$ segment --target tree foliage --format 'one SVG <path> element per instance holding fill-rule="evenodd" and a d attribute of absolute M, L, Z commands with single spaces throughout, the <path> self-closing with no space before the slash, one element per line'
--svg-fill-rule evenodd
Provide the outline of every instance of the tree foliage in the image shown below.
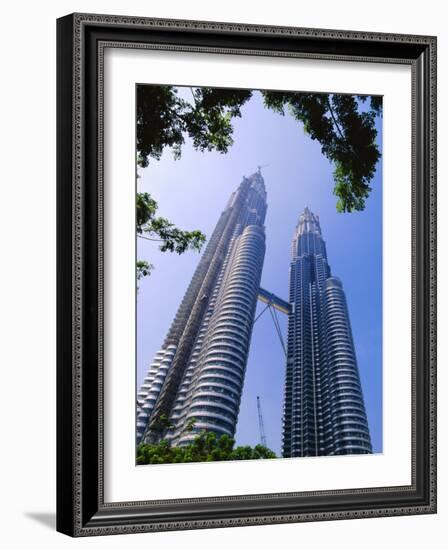
<path fill-rule="evenodd" d="M 276 458 L 275 453 L 269 449 L 261 445 L 257 445 L 253 447 L 247 446 L 239 446 L 235 448 L 235 440 L 227 435 L 222 435 L 218 438 L 214 432 L 201 431 L 189 445 L 180 446 L 171 446 L 168 441 L 164 440 L 157 444 L 140 444 L 137 448 L 137 464 L 156 464 L 175 463 L 219 461 L 232 460 L 241 460 L 264 459 Z"/>
<path fill-rule="evenodd" d="M 160 159 L 165 146 L 172 148 L 175 158 L 179 158 L 181 154 L 181 147 L 185 141 L 185 136 L 191 137 L 195 149 L 202 151 L 208 151 L 215 150 L 224 154 L 233 143 L 232 134 L 233 130 L 231 123 L 232 118 L 241 116 L 240 108 L 251 96 L 251 91 L 241 90 L 209 88 L 191 88 L 191 102 L 179 97 L 177 88 L 170 86 L 139 85 L 137 89 L 137 162 L 140 167 L 147 167 L 149 158 Z"/>
<path fill-rule="evenodd" d="M 137 260 L 136 265 L 136 271 L 137 279 L 138 281 L 147 276 L 152 272 L 153 266 L 152 264 L 145 260 Z"/>
<path fill-rule="evenodd" d="M 375 117 L 382 115 L 382 98 L 378 96 L 356 96 L 341 94 L 327 94 L 273 91 L 261 91 L 265 107 L 281 115 L 288 112 L 300 123 L 311 139 L 319 142 L 322 152 L 333 165 L 334 186 L 333 191 L 337 198 L 336 207 L 339 212 L 362 211 L 371 190 L 370 183 L 375 173 L 376 165 L 380 155 L 376 141 Z M 182 94 L 189 92 L 188 99 L 180 96 L 177 87 L 162 85 L 139 85 L 137 89 L 137 163 L 139 167 L 146 167 L 151 159 L 159 160 L 165 148 L 170 148 L 176 159 L 180 158 L 186 137 L 191 139 L 193 147 L 199 151 L 215 151 L 225 154 L 233 143 L 233 119 L 241 117 L 241 108 L 251 97 L 253 92 L 249 90 L 210 88 L 184 88 Z M 158 204 L 148 193 L 137 193 L 137 233 L 140 238 L 160 242 L 160 251 L 168 251 L 180 254 L 189 249 L 200 251 L 206 237 L 200 230 L 186 231 L 178 228 L 166 218 L 157 216 Z M 137 276 L 138 280 L 151 273 L 153 266 L 145 260 L 138 260 L 137 265 Z"/>
<path fill-rule="evenodd" d="M 348 212 L 365 209 L 365 200 L 372 190 L 369 184 L 375 173 L 375 168 L 380 155 L 376 142 L 375 116 L 380 113 L 381 102 L 376 98 L 371 98 L 369 111 L 361 112 L 355 97 L 351 95 L 284 92 L 271 91 L 263 93 L 265 106 L 284 116 L 286 107 L 294 118 L 303 123 L 304 130 L 312 140 L 316 140 L 320 143 L 322 152 L 334 165 L 334 193 L 338 198 L 336 206 L 339 212 Z"/>
<path fill-rule="evenodd" d="M 320 142 L 322 153 L 334 164 L 334 193 L 338 198 L 336 206 L 339 212 L 363 210 L 371 189 L 369 184 L 373 177 L 380 154 L 376 141 L 375 117 L 382 114 L 382 98 L 378 96 L 356 96 L 341 94 L 327 94 L 272 91 L 261 91 L 265 107 L 284 116 L 288 110 L 296 120 L 302 123 L 305 131 L 312 139 Z M 176 158 L 181 157 L 181 149 L 186 136 L 191 138 L 194 148 L 201 151 L 210 150 L 226 153 L 233 142 L 232 119 L 241 116 L 241 108 L 252 96 L 252 90 L 244 90 L 209 88 L 191 88 L 191 102 L 179 97 L 177 88 L 170 86 L 145 86 L 138 86 L 137 99 L 137 146 L 139 167 L 147 166 L 150 158 L 159 159 L 165 147 L 171 147 Z M 360 103 L 367 103 L 368 108 L 360 109 Z"/>
<path fill-rule="evenodd" d="M 158 208 L 157 202 L 151 197 L 149 193 L 137 193 L 136 200 L 136 217 L 137 233 L 140 238 L 161 243 L 158 248 L 163 252 L 168 251 L 180 254 L 189 249 L 200 251 L 206 239 L 205 235 L 200 230 L 187 231 L 179 229 L 175 225 L 165 218 L 156 216 Z M 144 260 L 139 260 L 136 267 L 138 280 L 150 274 L 153 267 L 150 263 Z"/>

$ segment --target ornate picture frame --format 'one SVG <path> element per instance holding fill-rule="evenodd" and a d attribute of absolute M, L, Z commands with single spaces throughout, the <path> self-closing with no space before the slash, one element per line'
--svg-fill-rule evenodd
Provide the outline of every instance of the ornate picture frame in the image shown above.
<path fill-rule="evenodd" d="M 436 37 L 250 25 L 87 14 L 72 14 L 57 20 L 57 207 L 58 251 L 57 448 L 57 530 L 71 536 L 83 536 L 280 523 L 436 513 Z M 412 297 L 412 355 L 409 359 L 412 379 L 412 420 L 411 485 L 327 490 L 151 500 L 150 489 L 146 500 L 106 502 L 104 496 L 104 226 L 104 52 L 108 46 L 133 50 L 149 48 L 165 51 L 201 52 L 282 58 L 407 65 L 412 73 L 412 110 L 409 114 L 412 127 L 411 171 L 412 175 L 412 270 L 411 276 Z"/>

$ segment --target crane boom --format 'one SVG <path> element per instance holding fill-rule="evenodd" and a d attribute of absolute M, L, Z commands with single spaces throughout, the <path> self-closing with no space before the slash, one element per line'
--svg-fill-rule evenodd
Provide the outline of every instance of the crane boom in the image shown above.
<path fill-rule="evenodd" d="M 266 437 L 264 427 L 263 419 L 262 415 L 260 398 L 261 397 L 257 396 L 257 407 L 259 424 L 260 434 L 260 438 L 261 444 L 265 447 L 267 447 Z"/>

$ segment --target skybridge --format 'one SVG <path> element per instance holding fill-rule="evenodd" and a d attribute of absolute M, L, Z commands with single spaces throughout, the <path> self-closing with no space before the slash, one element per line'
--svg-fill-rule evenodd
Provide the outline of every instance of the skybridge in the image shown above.
<path fill-rule="evenodd" d="M 287 315 L 291 313 L 292 309 L 291 304 L 280 298 L 274 294 L 260 287 L 258 293 L 258 300 L 266 304 Z"/>
<path fill-rule="evenodd" d="M 258 293 L 258 300 L 266 304 L 266 306 L 255 319 L 254 324 L 259 319 L 266 310 L 269 310 L 275 328 L 286 357 L 287 352 L 276 311 L 289 315 L 292 311 L 292 305 L 274 294 L 260 287 Z"/>

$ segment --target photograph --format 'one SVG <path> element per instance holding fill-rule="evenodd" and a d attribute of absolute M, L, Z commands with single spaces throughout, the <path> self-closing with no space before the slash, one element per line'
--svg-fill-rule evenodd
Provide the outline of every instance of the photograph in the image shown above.
<path fill-rule="evenodd" d="M 125 366 L 135 369 L 136 400 L 135 417 L 135 465 L 270 459 L 299 459 L 383 453 L 383 396 L 382 379 L 383 291 L 382 96 L 310 91 L 241 89 L 140 82 L 135 85 L 135 128 L 136 184 L 135 237 L 136 365 Z"/>
<path fill-rule="evenodd" d="M 436 188 L 437 36 L 402 28 L 402 17 L 390 22 L 389 30 L 365 30 L 361 15 L 358 28 L 322 26 L 300 19 L 264 25 L 248 10 L 236 23 L 191 18 L 75 13 L 57 19 L 57 531 L 73 537 L 215 529 L 288 523 L 310 523 L 310 541 L 320 537 L 322 525 L 348 520 L 437 513 L 436 371 L 437 353 Z"/>

